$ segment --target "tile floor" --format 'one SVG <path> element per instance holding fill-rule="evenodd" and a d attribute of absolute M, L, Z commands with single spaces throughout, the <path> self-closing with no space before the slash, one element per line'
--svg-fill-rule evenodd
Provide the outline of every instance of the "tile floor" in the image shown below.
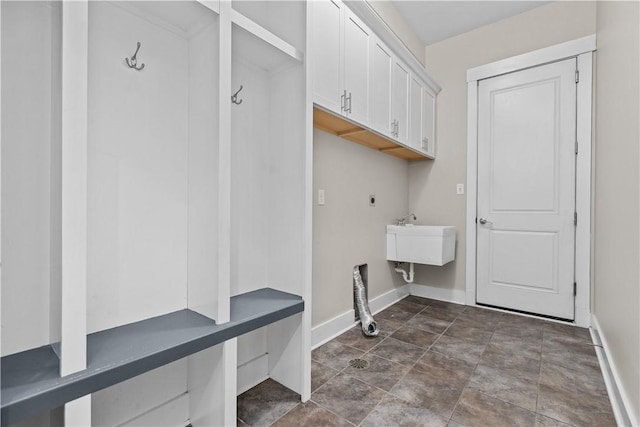
<path fill-rule="evenodd" d="M 410 296 L 374 316 L 381 329 L 380 337 L 366 338 L 357 326 L 312 352 L 312 393 L 310 401 L 300 404 L 298 395 L 270 379 L 238 397 L 238 425 L 315 426 L 475 426 L 615 426 L 615 421 L 597 359 L 588 330 L 511 314 Z M 349 361 L 355 358 L 366 359 L 370 365 L 368 369 L 357 369 L 349 366 Z"/>

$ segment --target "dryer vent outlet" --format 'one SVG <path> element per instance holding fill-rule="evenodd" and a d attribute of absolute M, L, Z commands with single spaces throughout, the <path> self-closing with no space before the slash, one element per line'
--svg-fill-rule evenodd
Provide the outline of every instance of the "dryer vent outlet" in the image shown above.
<path fill-rule="evenodd" d="M 380 333 L 378 327 L 373 317 L 368 306 L 367 278 L 367 264 L 355 266 L 353 270 L 354 307 L 355 308 L 356 320 L 361 320 L 361 327 L 365 335 L 370 336 L 376 336 Z"/>

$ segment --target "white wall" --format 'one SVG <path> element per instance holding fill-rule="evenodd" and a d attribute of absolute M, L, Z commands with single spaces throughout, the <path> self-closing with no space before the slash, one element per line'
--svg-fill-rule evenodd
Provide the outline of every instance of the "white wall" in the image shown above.
<path fill-rule="evenodd" d="M 466 183 L 466 110 L 467 96 L 466 69 L 595 33 L 595 2 L 572 2 L 555 2 L 426 47 L 425 52 L 426 68 L 443 88 L 437 99 L 436 150 L 437 159 L 433 162 L 414 163 L 409 166 L 410 210 L 415 211 L 421 223 L 440 225 L 453 225 L 457 227 L 456 260 L 442 267 L 416 266 L 416 283 L 444 288 L 448 290 L 465 291 L 465 237 L 466 196 L 456 195 L 456 183 Z"/>
<path fill-rule="evenodd" d="M 89 333 L 185 308 L 187 295 L 187 265 L 188 105 L 188 42 L 175 34 L 108 3 L 96 2 L 90 6 L 89 91 L 88 137 L 89 141 L 88 216 L 88 280 L 87 303 Z M 138 40 L 143 42 L 138 58 L 147 65 L 141 73 L 124 66 L 124 48 L 135 49 Z M 153 304 L 146 304 L 147 298 L 153 298 Z"/>
<path fill-rule="evenodd" d="M 318 130 L 314 130 L 313 278 L 313 326 L 329 320 L 353 308 L 353 266 L 368 263 L 369 300 L 405 283 L 393 270 L 393 264 L 386 261 L 386 225 L 408 213 L 408 162 L 382 153 Z M 318 189 L 325 189 L 325 206 L 317 206 Z M 376 207 L 369 207 L 369 194 L 376 194 Z"/>
<path fill-rule="evenodd" d="M 610 363 L 618 375 L 619 387 L 626 398 L 632 421 L 640 422 L 640 299 L 638 262 L 640 258 L 639 223 L 640 214 L 639 203 L 640 80 L 639 4 L 635 2 L 597 2 L 596 125 L 594 167 L 595 183 L 594 216 L 594 314 L 600 327 L 600 335 L 608 346 Z"/>

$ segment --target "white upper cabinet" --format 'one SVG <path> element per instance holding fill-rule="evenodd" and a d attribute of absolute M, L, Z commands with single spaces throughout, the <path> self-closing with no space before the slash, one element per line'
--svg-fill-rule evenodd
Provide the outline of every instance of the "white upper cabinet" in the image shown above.
<path fill-rule="evenodd" d="M 408 137 L 409 131 L 408 127 L 409 123 L 409 94 L 410 72 L 404 63 L 397 60 L 394 61 L 392 79 L 392 116 L 391 131 L 396 140 L 405 144 L 408 142 Z"/>
<path fill-rule="evenodd" d="M 314 49 L 313 66 L 314 75 L 313 84 L 314 101 L 327 109 L 359 122 L 367 121 L 369 117 L 369 68 L 371 31 L 341 1 L 329 1 L 313 2 L 313 45 Z"/>
<path fill-rule="evenodd" d="M 408 160 L 423 159 L 434 155 L 434 131 L 435 97 L 441 88 L 431 78 L 426 71 L 366 1 L 317 0 L 309 3 L 311 29 L 309 33 L 311 48 L 309 55 L 311 64 L 313 101 L 321 110 L 314 119 L 314 125 L 365 145 Z M 334 120 L 328 118 L 327 112 L 333 114 Z"/>
<path fill-rule="evenodd" d="M 426 87 L 424 87 L 422 93 L 422 109 L 421 113 L 422 117 L 422 137 L 420 141 L 421 145 L 420 146 L 422 151 L 430 157 L 435 159 L 435 130 L 436 96 Z"/>
<path fill-rule="evenodd" d="M 435 96 L 430 90 L 427 85 L 420 80 L 415 74 L 411 74 L 410 87 L 409 112 L 410 121 L 409 136 L 409 146 L 433 158 L 435 154 Z"/>
<path fill-rule="evenodd" d="M 344 32 L 344 89 L 343 113 L 355 121 L 365 124 L 369 119 L 369 71 L 371 31 L 349 9 L 345 7 Z"/>
<path fill-rule="evenodd" d="M 372 41 L 371 64 L 371 71 L 370 92 L 371 96 L 370 113 L 370 121 L 372 129 L 386 136 L 391 136 L 391 125 L 392 121 L 391 112 L 391 87 L 393 60 L 393 55 L 391 51 L 384 43 L 374 36 Z"/>
<path fill-rule="evenodd" d="M 340 1 L 321 1 L 310 4 L 313 9 L 312 42 L 313 48 L 313 93 L 314 101 L 326 108 L 337 113 L 342 113 L 344 109 L 344 94 L 343 37 L 344 26 L 343 19 L 345 6 Z"/>
<path fill-rule="evenodd" d="M 408 141 L 410 146 L 415 149 L 421 150 L 422 128 L 422 104 L 423 86 L 416 76 L 412 74 L 410 82 L 409 103 L 410 126 L 409 129 L 409 136 Z"/>

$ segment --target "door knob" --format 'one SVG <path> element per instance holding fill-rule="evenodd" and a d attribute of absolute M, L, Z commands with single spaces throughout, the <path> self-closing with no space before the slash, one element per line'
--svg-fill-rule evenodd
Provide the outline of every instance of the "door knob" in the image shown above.
<path fill-rule="evenodd" d="M 478 222 L 483 225 L 488 224 L 493 224 L 493 222 L 489 221 L 485 218 L 482 217 L 478 219 Z"/>

